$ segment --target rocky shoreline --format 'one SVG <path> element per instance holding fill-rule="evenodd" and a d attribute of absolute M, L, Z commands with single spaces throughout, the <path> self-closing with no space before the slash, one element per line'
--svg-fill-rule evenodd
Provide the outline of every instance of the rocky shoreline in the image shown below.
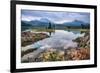
<path fill-rule="evenodd" d="M 43 33 L 36 33 L 29 31 L 24 31 L 26 32 L 22 32 L 21 35 L 21 46 L 24 46 L 29 45 L 35 42 L 43 39 L 49 37 L 47 34 Z"/>
<path fill-rule="evenodd" d="M 22 55 L 22 63 L 37 62 L 41 62 L 56 61 L 68 61 L 72 60 L 70 61 L 75 60 L 86 60 L 90 59 L 90 36 L 89 32 L 86 32 L 84 36 L 83 37 L 79 37 L 72 41 L 79 43 L 78 44 L 78 46 L 74 48 L 69 47 L 68 49 L 64 49 L 60 50 L 54 48 L 50 48 L 43 50 L 36 50 L 38 49 L 33 50 L 29 49 L 31 50 L 26 50 L 26 52 L 23 52 Z M 24 34 L 29 34 L 30 33 L 30 35 L 27 35 L 32 37 L 26 37 L 28 38 L 24 40 L 21 42 L 26 42 L 32 39 L 34 39 L 34 36 L 38 36 L 37 35 L 41 38 L 37 40 L 33 40 L 30 42 L 34 43 L 36 41 L 49 37 L 49 36 L 43 33 L 34 34 L 30 32 L 27 33 L 23 33 L 22 36 L 25 36 L 23 37 L 28 36 Z"/>
<path fill-rule="evenodd" d="M 85 34 L 83 37 L 79 37 L 72 41 L 74 41 L 78 43 L 78 46 L 75 48 L 69 48 L 62 51 L 61 50 L 59 51 L 55 49 L 52 49 L 52 48 L 48 50 L 46 50 L 42 55 L 41 53 L 40 59 L 41 57 L 42 61 L 62 61 L 75 60 L 86 60 L 90 59 L 90 34 L 88 32 L 86 33 Z"/>

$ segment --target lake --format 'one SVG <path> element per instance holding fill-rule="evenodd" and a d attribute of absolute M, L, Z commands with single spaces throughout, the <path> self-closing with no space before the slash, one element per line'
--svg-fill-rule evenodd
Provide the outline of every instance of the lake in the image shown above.
<path fill-rule="evenodd" d="M 60 30 L 55 30 L 55 32 L 52 32 L 51 35 L 47 32 L 37 32 L 32 30 L 31 32 L 36 33 L 44 33 L 50 36 L 50 37 L 40 40 L 32 44 L 28 45 L 24 47 L 21 48 L 25 50 L 28 49 L 32 48 L 43 49 L 47 49 L 51 48 L 56 49 L 67 49 L 71 47 L 72 48 L 73 48 L 77 47 L 77 43 L 73 41 L 75 39 L 79 37 L 81 37 L 85 35 L 85 33 L 81 33 L 80 31 L 74 31 Z"/>

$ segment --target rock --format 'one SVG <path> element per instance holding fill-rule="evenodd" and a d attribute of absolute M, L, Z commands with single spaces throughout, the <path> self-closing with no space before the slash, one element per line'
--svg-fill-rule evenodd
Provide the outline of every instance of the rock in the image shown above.
<path fill-rule="evenodd" d="M 89 49 L 81 48 L 77 49 L 73 48 L 73 49 L 66 51 L 68 53 L 66 54 L 65 55 L 66 60 L 83 60 L 90 59 L 90 49 L 88 48 Z"/>
<path fill-rule="evenodd" d="M 82 37 L 79 37 L 72 41 L 79 43 L 77 44 L 79 45 L 75 48 L 70 48 L 66 50 L 65 51 L 65 60 L 83 60 L 90 59 L 90 35 L 88 31 L 87 33 L 84 33 L 86 34 Z"/>
<path fill-rule="evenodd" d="M 30 48 L 26 50 L 22 50 L 21 53 L 21 57 L 23 57 L 23 56 L 36 50 L 38 49 L 36 48 Z"/>
<path fill-rule="evenodd" d="M 27 52 L 24 52 L 24 54 L 22 58 L 22 62 L 41 62 L 56 61 L 61 61 L 76 60 L 86 60 L 90 59 L 90 35 L 91 34 L 87 33 L 82 37 L 79 37 L 72 41 L 79 43 L 78 44 L 78 46 L 76 47 L 70 47 L 66 49 L 66 45 L 63 50 L 61 49 L 63 48 L 58 49 L 60 48 L 54 48 L 54 47 L 52 48 L 47 46 L 46 48 L 48 49 L 42 49 L 42 47 L 40 51 L 40 49 L 34 51 L 32 50 L 27 50 Z M 27 32 L 23 32 L 22 35 L 22 40 L 23 44 L 22 42 L 23 46 L 24 46 L 28 44 L 30 44 L 30 42 L 33 43 L 39 40 L 49 37 L 47 34 L 43 33 L 37 33 Z M 69 44 L 65 44 L 67 45 Z"/>
<path fill-rule="evenodd" d="M 23 31 L 25 32 L 21 32 L 21 46 L 25 46 L 31 44 L 35 42 L 43 39 L 49 37 L 47 34 L 43 33 L 34 33 L 30 31 Z"/>
<path fill-rule="evenodd" d="M 87 33 L 85 33 L 84 37 L 79 37 L 72 41 L 74 41 L 78 43 L 78 47 L 80 47 L 87 48 L 85 47 L 90 48 L 90 35 L 87 31 Z"/>
<path fill-rule="evenodd" d="M 41 54 L 42 53 L 45 51 L 43 50 L 38 49 L 34 51 L 26 54 L 21 58 L 21 62 L 23 63 L 30 62 L 37 62 L 37 59 L 39 61 L 40 60 L 39 57 Z"/>
<path fill-rule="evenodd" d="M 46 49 L 45 52 L 43 52 L 40 56 L 40 58 L 43 59 L 41 60 L 45 62 L 52 61 L 63 61 L 64 59 L 64 51 L 59 50 L 59 51 L 53 48 L 48 49 L 50 50 Z"/>

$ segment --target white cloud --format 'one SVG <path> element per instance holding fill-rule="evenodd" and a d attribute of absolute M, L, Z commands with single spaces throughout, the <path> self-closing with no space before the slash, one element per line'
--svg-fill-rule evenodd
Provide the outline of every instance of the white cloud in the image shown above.
<path fill-rule="evenodd" d="M 25 16 L 23 15 L 21 20 L 27 21 L 36 20 L 40 20 L 42 18 L 40 17 L 29 16 Z"/>
<path fill-rule="evenodd" d="M 56 23 L 60 23 L 59 24 L 66 22 L 72 21 L 73 20 L 77 20 L 75 19 L 86 22 L 90 22 L 90 17 L 89 13 L 79 12 L 75 13 L 77 12 L 58 12 L 44 11 L 40 11 L 26 10 L 22 10 L 22 20 L 30 21 L 31 20 L 39 20 L 41 18 L 45 18 L 50 20 Z"/>
<path fill-rule="evenodd" d="M 53 22 L 58 24 L 62 24 L 66 22 L 72 22 L 74 20 L 72 19 L 66 19 L 66 20 L 54 21 Z"/>

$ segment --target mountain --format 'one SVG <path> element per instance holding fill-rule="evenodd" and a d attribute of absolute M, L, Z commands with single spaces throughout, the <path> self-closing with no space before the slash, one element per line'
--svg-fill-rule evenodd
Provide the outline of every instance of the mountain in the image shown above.
<path fill-rule="evenodd" d="M 75 20 L 71 22 L 64 23 L 64 25 L 69 26 L 77 27 L 81 27 L 82 25 L 86 25 L 86 23 L 82 21 L 76 20 Z"/>
<path fill-rule="evenodd" d="M 30 25 L 28 21 L 21 21 L 21 26 L 32 26 L 31 23 Z"/>
<path fill-rule="evenodd" d="M 50 25 L 48 24 L 52 22 L 51 21 L 45 18 L 41 18 L 40 20 L 33 20 L 28 23 L 35 27 L 48 27 Z"/>
<path fill-rule="evenodd" d="M 25 26 L 33 28 L 38 28 L 36 27 L 41 28 L 48 28 L 46 27 L 50 26 L 51 23 L 51 27 L 60 28 L 58 29 L 62 28 L 61 29 L 68 27 L 73 28 L 84 28 L 82 27 L 87 28 L 91 27 L 89 26 L 91 25 L 82 21 L 76 20 L 70 22 L 66 22 L 61 24 L 56 24 L 53 22 L 45 18 L 42 18 L 39 20 L 26 21 L 22 21 L 22 26 Z"/>
<path fill-rule="evenodd" d="M 41 18 L 40 21 L 43 22 L 47 22 L 45 23 L 51 22 L 51 21 L 45 18 Z"/>
<path fill-rule="evenodd" d="M 47 22 L 43 22 L 38 20 L 33 20 L 35 21 L 31 21 L 28 23 L 35 27 L 45 27 L 49 24 Z"/>
<path fill-rule="evenodd" d="M 32 25 L 27 22 L 29 21 L 21 21 L 21 31 L 25 31 L 24 30 L 32 28 Z"/>

